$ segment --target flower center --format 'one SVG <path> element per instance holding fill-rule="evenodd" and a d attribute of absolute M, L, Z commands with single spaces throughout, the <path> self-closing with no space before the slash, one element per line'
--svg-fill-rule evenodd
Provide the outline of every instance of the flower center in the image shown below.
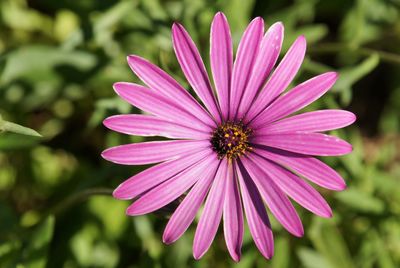
<path fill-rule="evenodd" d="M 214 151 L 218 154 L 218 158 L 221 159 L 225 156 L 229 159 L 235 158 L 239 157 L 252 150 L 252 149 L 249 143 L 249 137 L 252 133 L 251 129 L 244 126 L 242 122 L 231 122 L 227 122 L 222 124 L 214 131 L 211 139 L 211 143 Z"/>

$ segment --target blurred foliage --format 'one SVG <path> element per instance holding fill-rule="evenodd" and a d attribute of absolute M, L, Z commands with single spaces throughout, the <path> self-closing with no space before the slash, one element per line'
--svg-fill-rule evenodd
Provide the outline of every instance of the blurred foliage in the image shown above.
<path fill-rule="evenodd" d="M 20 135 L 37 133 L 13 124 L 15 133 L 0 132 L 0 267 L 304 267 L 308 268 L 377 267 L 400 267 L 400 2 L 396 0 L 349 0 L 328 1 L 308 0 L 284 1 L 240 0 L 138 0 L 114 1 L 106 0 L 58 1 L 0 0 L 0 113 L 3 119 L 36 129 L 42 135 L 42 139 Z M 342 76 L 332 91 L 308 109 L 343 107 L 356 113 L 359 119 L 353 126 L 335 133 L 351 142 L 356 150 L 349 156 L 323 159 L 341 173 L 348 183 L 347 191 L 335 193 L 320 189 L 334 210 L 334 219 L 320 219 L 302 209 L 298 210 L 305 225 L 305 238 L 293 238 L 274 221 L 275 255 L 271 261 L 265 261 L 257 251 L 247 229 L 245 234 L 242 261 L 237 265 L 231 261 L 224 244 L 223 236 L 220 231 L 211 249 L 201 261 L 193 261 L 191 250 L 194 226 L 172 246 L 163 245 L 160 238 L 167 219 L 156 215 L 128 218 L 124 213 L 129 202 L 113 200 L 109 189 L 145 167 L 124 167 L 107 163 L 100 158 L 100 153 L 105 147 L 143 139 L 138 137 L 128 137 L 107 131 L 100 123 L 108 115 L 132 112 L 132 108 L 117 98 L 112 89 L 112 84 L 117 81 L 138 81 L 126 64 L 126 56 L 134 53 L 149 59 L 166 70 L 187 87 L 171 48 L 170 28 L 174 20 L 182 22 L 196 41 L 207 64 L 209 27 L 213 16 L 218 9 L 225 12 L 231 25 L 235 48 L 247 23 L 255 16 L 262 16 L 268 25 L 276 21 L 283 21 L 285 25 L 284 51 L 298 35 L 305 34 L 309 45 L 307 56 L 296 83 L 327 70 L 338 70 Z"/>

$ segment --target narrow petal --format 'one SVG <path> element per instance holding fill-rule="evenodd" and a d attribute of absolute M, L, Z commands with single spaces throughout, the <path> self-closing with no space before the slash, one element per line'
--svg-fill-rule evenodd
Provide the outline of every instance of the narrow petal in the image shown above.
<path fill-rule="evenodd" d="M 311 112 L 307 112 L 277 121 L 271 124 L 265 125 L 260 128 L 256 133 L 265 134 L 285 133 L 304 132 L 320 132 L 332 130 L 342 128 L 351 124 L 357 119 L 354 114 L 348 111 L 340 110 L 328 109 L 330 110 L 320 110 Z"/>
<path fill-rule="evenodd" d="M 262 254 L 266 259 L 272 258 L 274 251 L 273 234 L 268 216 L 263 202 L 259 192 L 256 186 L 249 176 L 246 170 L 241 166 L 236 165 L 235 169 L 237 173 L 240 184 L 241 194 L 244 208 L 250 232 L 257 247 Z"/>
<path fill-rule="evenodd" d="M 229 115 L 230 119 L 233 119 L 236 113 L 237 108 L 246 86 L 249 81 L 254 64 L 259 50 L 262 37 L 264 30 L 264 22 L 262 18 L 258 17 L 253 20 L 249 25 L 245 31 L 240 41 L 238 48 L 236 57 L 233 68 L 231 88 L 230 97 L 230 113 Z"/>
<path fill-rule="evenodd" d="M 172 140 L 168 141 L 156 141 L 137 143 L 117 146 L 107 149 L 102 153 L 102 157 L 107 160 L 118 164 L 131 165 L 138 165 L 151 164 L 169 160 L 181 158 L 183 156 L 210 147 L 209 141 L 205 140 Z"/>
<path fill-rule="evenodd" d="M 195 164 L 204 158 L 214 153 L 214 152 L 209 149 L 206 149 L 183 157 L 176 160 L 166 162 L 156 165 L 141 172 L 131 177 L 122 183 L 114 190 L 113 195 L 115 198 L 125 200 L 134 198 L 143 193 L 151 189 L 161 183 L 167 180 L 191 166 Z"/>
<path fill-rule="evenodd" d="M 281 224 L 287 230 L 292 234 L 299 237 L 303 236 L 304 232 L 302 224 L 300 219 L 295 209 L 288 198 L 276 184 L 272 180 L 268 175 L 263 172 L 257 163 L 249 158 L 242 158 L 241 161 L 257 187 L 272 213 Z"/>
<path fill-rule="evenodd" d="M 310 104 L 319 98 L 329 90 L 337 80 L 338 75 L 334 72 L 327 72 L 306 81 L 300 84 L 284 95 L 279 98 L 255 118 L 251 124 L 254 128 L 258 128 L 262 126 L 296 112 Z"/>
<path fill-rule="evenodd" d="M 163 183 L 157 186 L 142 196 L 127 208 L 126 214 L 131 216 L 138 215 L 143 215 L 159 209 L 167 205 L 179 197 L 183 194 L 198 181 L 208 176 L 209 171 L 215 169 L 218 165 L 218 161 L 215 154 L 210 156 L 192 166 Z"/>
<path fill-rule="evenodd" d="M 183 26 L 177 23 L 174 23 L 172 29 L 173 46 L 178 60 L 183 71 L 188 81 L 196 93 L 214 118 L 216 119 L 217 123 L 221 122 L 220 114 L 207 73 L 199 52 L 196 47 L 193 41 Z"/>
<path fill-rule="evenodd" d="M 239 262 L 241 254 L 241 249 L 243 237 L 243 215 L 242 206 L 238 189 L 237 183 L 238 183 L 236 174 L 233 171 L 233 166 L 229 165 L 228 177 L 225 179 L 227 180 L 226 184 L 224 205 L 223 214 L 224 231 L 225 239 L 228 250 L 234 261 Z"/>
<path fill-rule="evenodd" d="M 169 138 L 184 139 L 207 139 L 210 137 L 210 133 L 204 132 L 180 125 L 177 123 L 173 123 L 164 119 L 163 119 L 148 115 L 136 114 L 124 114 L 122 115 L 117 115 L 106 118 L 103 123 L 106 127 L 112 130 L 122 133 L 131 135 L 144 136 L 161 136 Z"/>
<path fill-rule="evenodd" d="M 132 55 L 128 57 L 128 64 L 136 75 L 149 87 L 160 93 L 166 97 L 176 105 L 195 116 L 200 120 L 210 126 L 214 126 L 215 123 L 206 111 L 191 95 L 188 91 L 181 86 L 178 82 L 157 66 L 138 56 Z"/>
<path fill-rule="evenodd" d="M 271 26 L 267 32 L 264 36 L 262 40 L 260 50 L 258 54 L 248 83 L 241 99 L 237 114 L 237 119 L 242 119 L 249 108 L 253 103 L 254 98 L 267 78 L 270 74 L 279 56 L 281 50 L 283 38 L 284 28 L 282 22 L 277 22 Z"/>
<path fill-rule="evenodd" d="M 257 144 L 268 146 L 302 154 L 310 155 L 327 156 L 335 156 L 349 154 L 352 150 L 352 146 L 347 142 L 336 137 L 318 133 L 284 133 L 280 134 L 261 135 L 253 138 L 252 143 Z"/>
<path fill-rule="evenodd" d="M 260 93 L 252 104 L 246 116 L 246 121 L 250 121 L 261 112 L 275 99 L 285 90 L 292 81 L 297 73 L 303 61 L 306 49 L 306 41 L 304 36 L 299 36 L 290 48 L 276 69 L 273 73 Z"/>
<path fill-rule="evenodd" d="M 218 12 L 215 16 L 211 26 L 210 41 L 210 62 L 214 81 L 222 116 L 225 120 L 228 119 L 229 105 L 229 91 L 231 79 L 233 56 L 233 50 L 230 30 L 228 22 L 225 16 L 222 12 Z"/>
<path fill-rule="evenodd" d="M 224 158 L 221 162 L 208 196 L 199 222 L 196 230 L 193 245 L 193 254 L 195 259 L 199 259 L 206 253 L 210 246 L 216 234 L 222 216 L 224 196 L 225 191 L 224 191 L 228 175 L 228 161 Z"/>
<path fill-rule="evenodd" d="M 333 169 L 321 161 L 313 157 L 305 155 L 299 154 L 277 149 L 264 146 L 263 148 L 255 148 L 256 153 L 262 156 L 288 168 L 303 176 L 312 182 L 324 188 L 336 191 L 340 191 L 345 189 L 346 185 L 342 177 Z"/>
<path fill-rule="evenodd" d="M 131 83 L 120 82 L 113 85 L 117 94 L 123 99 L 142 110 L 172 122 L 178 123 L 188 127 L 200 130 L 211 130 L 212 128 L 204 123 L 196 117 L 177 106 L 167 98 L 156 93 L 154 91 L 139 85 Z"/>
<path fill-rule="evenodd" d="M 206 173 L 204 178 L 198 180 L 198 181 L 172 215 L 164 231 L 163 238 L 163 243 L 170 244 L 176 241 L 187 229 L 194 219 L 200 207 L 204 200 L 215 177 L 218 166 L 209 169 Z"/>
<path fill-rule="evenodd" d="M 317 215 L 324 217 L 331 217 L 332 213 L 331 209 L 327 203 L 319 193 L 312 187 L 293 173 L 278 165 L 268 160 L 253 154 L 255 161 L 259 161 L 264 172 L 268 174 L 271 179 L 275 182 L 282 191 L 302 206 Z"/>

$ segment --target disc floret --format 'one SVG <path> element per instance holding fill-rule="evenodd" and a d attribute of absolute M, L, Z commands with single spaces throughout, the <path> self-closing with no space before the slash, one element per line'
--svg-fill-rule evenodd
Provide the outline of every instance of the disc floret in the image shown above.
<path fill-rule="evenodd" d="M 229 159 L 234 159 L 239 157 L 243 155 L 252 150 L 252 149 L 249 143 L 249 138 L 252 134 L 252 130 L 244 125 L 241 121 L 235 122 L 228 121 L 228 122 L 222 124 L 215 129 L 212 136 L 211 141 L 212 147 L 214 151 L 218 154 L 218 158 L 221 159 L 225 157 L 225 156 Z"/>

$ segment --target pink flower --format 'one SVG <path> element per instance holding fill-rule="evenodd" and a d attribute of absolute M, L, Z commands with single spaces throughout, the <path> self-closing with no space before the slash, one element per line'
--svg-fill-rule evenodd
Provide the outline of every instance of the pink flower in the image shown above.
<path fill-rule="evenodd" d="M 304 82 L 283 94 L 295 76 L 304 58 L 307 43 L 303 36 L 298 37 L 274 71 L 272 71 L 280 53 L 283 37 L 283 25 L 279 22 L 271 26 L 265 34 L 263 18 L 256 18 L 251 22 L 242 36 L 234 63 L 230 30 L 226 17 L 221 13 L 217 13 L 211 25 L 210 48 L 211 67 L 214 83 L 213 87 L 196 46 L 182 25 L 175 23 L 172 28 L 173 47 L 183 72 L 203 106 L 169 75 L 151 63 L 137 56 L 128 56 L 128 62 L 133 71 L 148 86 L 122 82 L 114 84 L 114 89 L 120 97 L 150 115 L 134 114 L 118 115 L 107 118 L 104 123 L 108 128 L 125 134 L 145 136 L 162 136 L 172 139 L 123 145 L 104 150 L 102 157 L 117 164 L 133 165 L 158 164 L 124 181 L 114 192 L 114 197 L 121 200 L 136 199 L 127 210 L 127 215 L 140 215 L 156 211 L 187 193 L 169 220 L 163 235 L 163 241 L 168 244 L 174 243 L 187 229 L 204 201 L 204 208 L 194 236 L 193 253 L 196 259 L 201 258 L 210 247 L 222 218 L 225 238 L 229 253 L 236 262 L 240 259 L 243 234 L 243 209 L 252 236 L 256 245 L 265 258 L 270 259 L 274 253 L 273 236 L 264 202 L 277 220 L 292 234 L 299 237 L 303 235 L 303 225 L 288 196 L 311 212 L 322 217 L 331 217 L 332 211 L 320 194 L 306 182 L 304 178 L 324 188 L 338 191 L 345 189 L 345 183 L 339 174 L 313 156 L 326 156 L 343 155 L 353 151 L 350 144 L 338 138 L 319 133 L 344 127 L 355 121 L 355 116 L 351 112 L 340 110 L 322 110 L 289 116 L 316 100 L 329 90 L 337 79 L 337 72 L 327 72 Z"/>

